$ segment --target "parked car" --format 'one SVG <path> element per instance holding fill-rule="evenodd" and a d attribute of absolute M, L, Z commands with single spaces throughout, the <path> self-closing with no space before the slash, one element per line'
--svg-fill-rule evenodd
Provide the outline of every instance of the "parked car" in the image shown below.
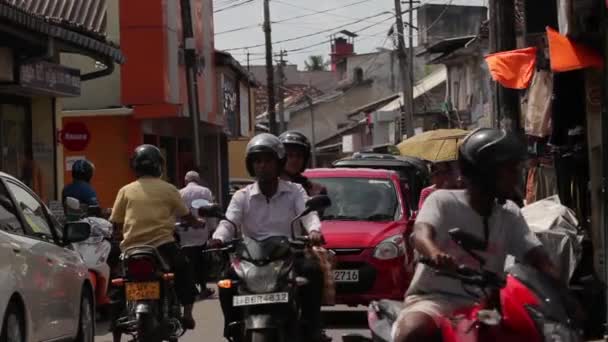
<path fill-rule="evenodd" d="M 430 184 L 430 176 L 428 168 L 425 161 L 417 158 L 404 156 L 397 156 L 390 154 L 368 153 L 361 153 L 359 152 L 350 157 L 338 160 L 333 163 L 334 167 L 383 169 L 396 171 L 399 175 L 405 202 L 411 216 L 418 211 L 418 204 L 421 190 Z"/>
<path fill-rule="evenodd" d="M 334 277 L 336 284 L 336 304 L 367 305 L 371 300 L 388 299 L 402 300 L 413 273 L 412 260 L 412 251 L 407 249 L 403 238 L 408 229 L 408 214 L 402 194 L 399 174 L 394 171 L 371 169 L 334 168 L 330 169 L 309 169 L 304 174 L 315 182 L 319 183 L 327 188 L 332 205 L 323 212 L 322 231 L 327 242 L 326 247 L 335 253 L 337 262 L 334 271 Z"/>
<path fill-rule="evenodd" d="M 95 334 L 94 297 L 88 271 L 79 254 L 71 248 L 71 244 L 86 240 L 90 234 L 90 224 L 83 222 L 68 223 L 61 226 L 42 202 L 29 188 L 15 178 L 4 173 L 0 173 L 0 320 L 2 324 L 0 340 L 13 342 L 66 340 L 84 342 L 93 342 Z"/>

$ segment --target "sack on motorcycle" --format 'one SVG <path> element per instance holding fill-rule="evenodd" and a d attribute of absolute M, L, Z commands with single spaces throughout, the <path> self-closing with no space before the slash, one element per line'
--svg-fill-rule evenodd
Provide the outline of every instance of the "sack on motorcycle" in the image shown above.
<path fill-rule="evenodd" d="M 335 305 L 335 295 L 336 297 L 335 284 L 333 274 L 333 270 L 335 262 L 333 256 L 327 249 L 320 247 L 313 247 L 309 252 L 309 257 L 315 258 L 319 261 L 321 269 L 323 273 L 324 286 L 323 293 L 323 305 Z"/>

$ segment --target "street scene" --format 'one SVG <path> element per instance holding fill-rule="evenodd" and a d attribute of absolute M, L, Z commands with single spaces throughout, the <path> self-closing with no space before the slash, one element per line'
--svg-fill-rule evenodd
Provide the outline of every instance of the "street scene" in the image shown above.
<path fill-rule="evenodd" d="M 608 341 L 608 148 L 608 72 L 608 0 L 0 0 L 0 199 L 0 342 L 179 342 L 313 342 Z"/>

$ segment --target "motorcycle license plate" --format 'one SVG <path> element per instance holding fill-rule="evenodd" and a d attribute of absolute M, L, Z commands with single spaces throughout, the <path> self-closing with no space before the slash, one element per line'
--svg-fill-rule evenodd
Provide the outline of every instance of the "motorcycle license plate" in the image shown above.
<path fill-rule="evenodd" d="M 160 298 L 160 286 L 159 282 L 134 282 L 132 283 L 126 283 L 126 296 L 128 301 L 147 300 L 156 300 Z"/>
<path fill-rule="evenodd" d="M 345 283 L 345 282 L 349 283 L 358 282 L 359 280 L 359 270 L 335 270 L 333 271 L 334 277 L 334 281 L 338 283 Z"/>
<path fill-rule="evenodd" d="M 287 303 L 289 299 L 289 294 L 286 292 L 280 292 L 278 293 L 272 293 L 253 295 L 249 295 L 237 296 L 233 297 L 233 307 L 243 306 L 260 305 L 266 304 Z"/>

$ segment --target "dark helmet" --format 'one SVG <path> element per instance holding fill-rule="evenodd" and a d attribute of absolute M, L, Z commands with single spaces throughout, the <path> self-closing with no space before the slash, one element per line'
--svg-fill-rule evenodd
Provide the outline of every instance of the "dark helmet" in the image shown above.
<path fill-rule="evenodd" d="M 255 177 L 252 161 L 252 157 L 256 154 L 267 153 L 274 155 L 279 162 L 280 169 L 282 170 L 285 162 L 285 148 L 279 139 L 274 135 L 267 133 L 261 133 L 252 138 L 249 142 L 246 148 L 246 166 L 249 173 L 252 177 Z"/>
<path fill-rule="evenodd" d="M 131 166 L 138 176 L 145 176 L 160 177 L 162 174 L 162 168 L 164 163 L 164 159 L 160 150 L 154 145 L 145 144 L 137 147 L 134 151 L 131 161 Z"/>
<path fill-rule="evenodd" d="M 296 131 L 286 131 L 279 136 L 279 140 L 286 146 L 290 145 L 299 147 L 303 149 L 304 155 L 304 166 L 300 172 L 303 172 L 305 170 L 311 155 L 311 145 L 307 137 L 301 133 Z"/>
<path fill-rule="evenodd" d="M 72 166 L 72 179 L 89 182 L 92 178 L 94 170 L 94 166 L 91 162 L 87 160 L 82 159 L 74 162 Z"/>
<path fill-rule="evenodd" d="M 506 162 L 521 161 L 525 160 L 527 156 L 527 150 L 525 145 L 514 135 L 501 130 L 489 128 L 481 128 L 472 132 L 464 139 L 459 148 L 459 162 L 463 176 L 472 182 L 481 186 L 489 190 L 495 190 L 496 184 L 496 176 L 497 168 Z"/>

